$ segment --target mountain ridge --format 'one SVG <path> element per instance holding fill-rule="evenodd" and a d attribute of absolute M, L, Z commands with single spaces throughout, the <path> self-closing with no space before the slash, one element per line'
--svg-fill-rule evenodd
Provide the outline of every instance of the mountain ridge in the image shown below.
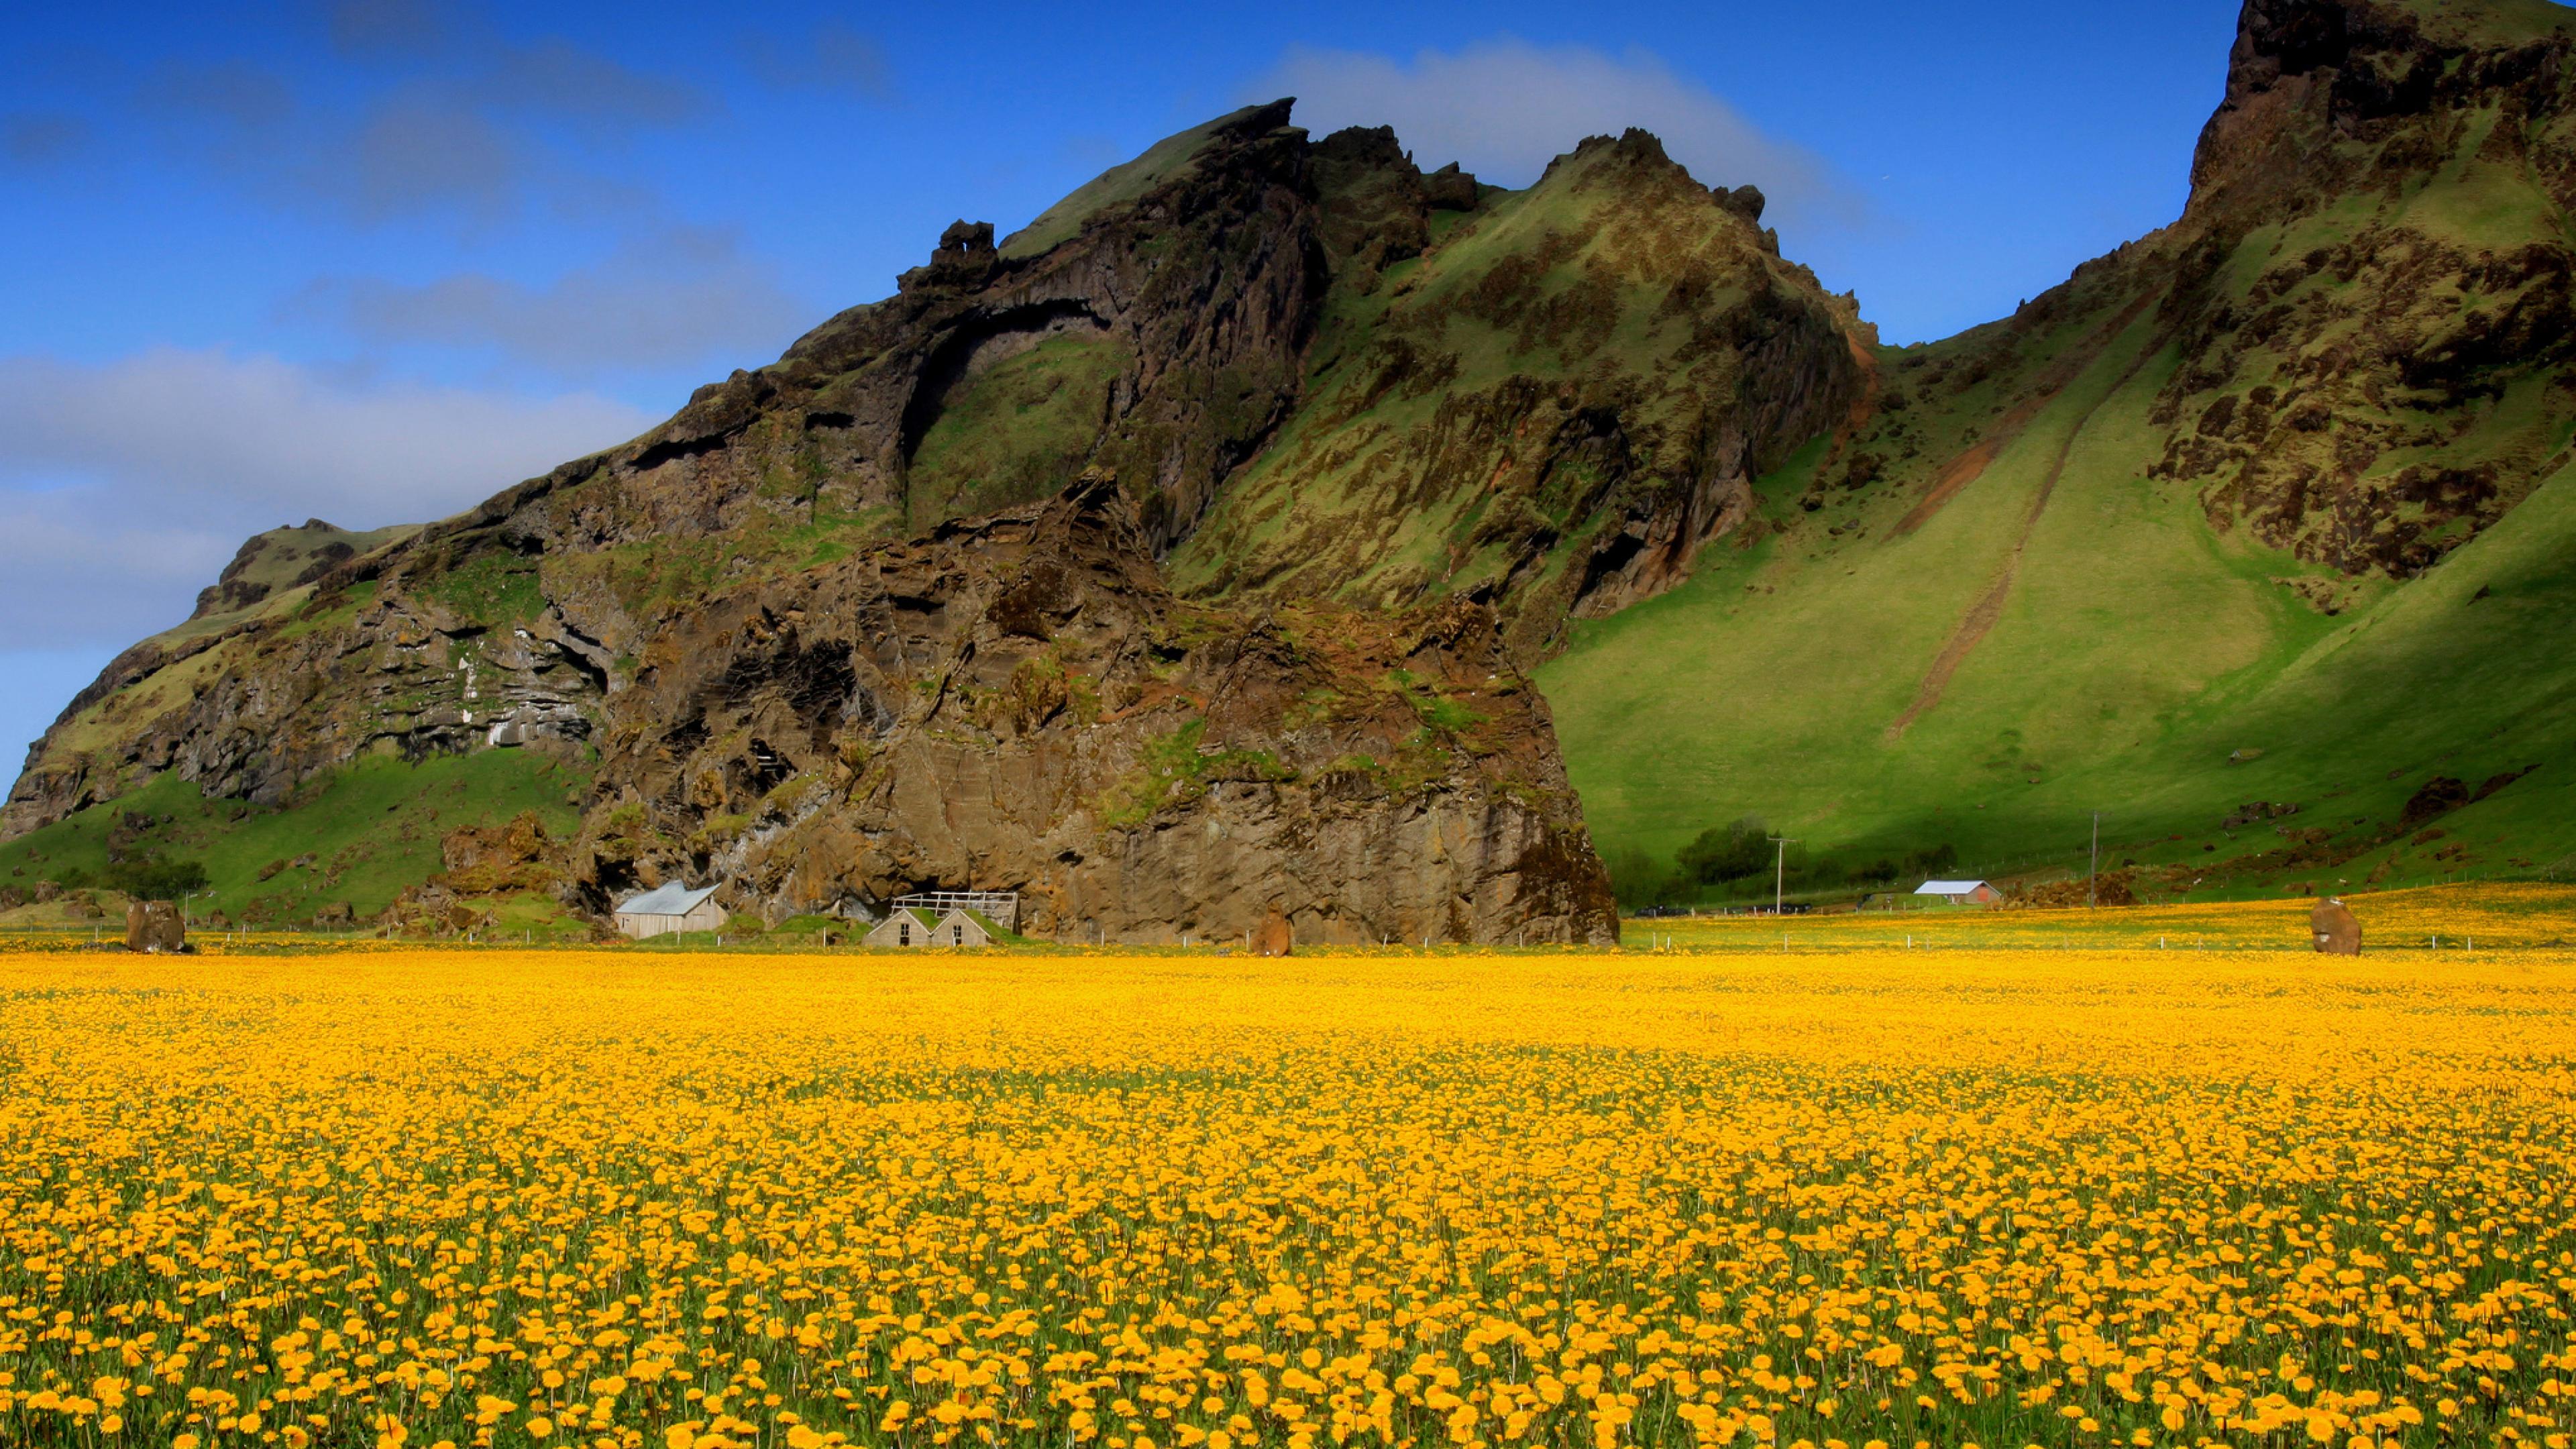
<path fill-rule="evenodd" d="M 1520 192 L 1419 168 L 1384 127 L 1309 137 L 1284 101 L 1247 107 L 1165 140 L 1005 237 L 961 220 L 890 297 L 828 318 L 772 364 L 703 387 L 665 424 L 120 660 L 36 747 L 0 827 L 25 839 L 171 771 L 219 797 L 271 805 L 370 754 L 423 758 L 487 749 L 496 708 L 520 741 L 600 766 L 564 860 L 563 900 L 590 911 L 620 882 L 729 869 L 750 878 L 727 903 L 773 916 L 823 902 L 746 841 L 779 835 L 773 737 L 669 738 L 631 708 L 665 693 L 695 621 L 828 575 L 844 608 L 877 608 L 847 563 L 960 544 L 962 525 L 1119 496 L 1156 603 L 1123 626 L 1138 637 L 1204 616 L 1217 638 L 1297 613 L 1376 643 L 1309 685 L 1351 704 L 1331 727 L 1375 739 L 1371 819 L 1483 818 L 1479 838 L 1515 842 L 1470 872 L 1500 916 L 1437 926 L 1517 940 L 1598 933 L 1600 878 L 1563 865 L 1601 838 L 1631 899 L 1726 889 L 1686 875 L 1683 846 L 1741 814 L 1772 814 L 1815 841 L 1810 884 L 1871 879 L 1874 859 L 2047 860 L 2079 794 L 2120 801 L 2122 856 L 2175 889 L 2238 889 L 2432 859 L 2520 869 L 2576 839 L 2542 821 L 2572 741 L 2524 720 L 2556 686 L 2505 661 L 2547 647 L 2570 593 L 2550 562 L 2576 422 L 2567 12 L 2529 1 L 2248 0 L 2182 215 L 1994 321 L 1935 344 L 1888 348 L 1763 229 L 1758 191 L 1699 185 L 1645 132 L 1587 139 Z M 849 900 L 1011 859 L 1065 922 L 1102 923 L 1109 886 L 1013 852 L 1075 820 L 1156 839 L 1214 818 L 1186 789 L 1133 822 L 1060 774 L 970 845 L 937 848 L 837 765 L 832 723 L 791 773 L 828 777 Z M 1310 929 L 1359 937 L 1446 918 L 1420 898 L 1352 906 L 1354 855 L 1218 885 L 1230 920 L 1295 899 Z M 1198 702 L 1215 756 L 1299 757 L 1298 778 L 1253 782 L 1293 816 L 1323 768 L 1282 704 L 1268 723 Z M 1375 618 L 1478 610 L 1426 696 Z M 2410 669 L 2469 700 L 2428 724 L 2381 695 Z M 783 682 L 732 632 L 701 643 L 748 697 Z M 974 690 L 988 638 L 961 620 L 932 632 Z M 1117 742 L 1122 767 L 1166 771 L 1168 730 Z M 996 759 L 1011 739 L 969 708 L 941 722 Z M 1413 744 L 1362 722 L 1393 700 L 1429 733 Z M 2268 812 L 2353 807 L 2332 829 L 2246 813 L 2252 792 Z M 1133 663 L 1117 648 L 1067 665 L 1096 686 Z M 1546 688 L 1477 694 L 1471 659 Z M 1177 930 L 1169 899 L 1118 929 Z M 2246 818 L 2277 822 L 2260 850 L 2231 843 Z M 318 649 L 386 662 L 332 676 Z M 2478 590 L 2450 586 L 2460 558 L 2490 572 Z M 1517 743 L 1482 754 L 1473 716 Z M 2484 820 L 2475 850 L 2442 834 Z"/>

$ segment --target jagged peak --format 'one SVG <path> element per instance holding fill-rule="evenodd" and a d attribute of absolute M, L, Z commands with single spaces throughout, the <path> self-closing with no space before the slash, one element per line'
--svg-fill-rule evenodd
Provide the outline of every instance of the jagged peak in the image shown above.
<path fill-rule="evenodd" d="M 1671 159 L 1658 135 L 1641 128 L 1629 127 L 1616 138 L 1600 133 L 1581 139 L 1572 151 L 1553 158 L 1542 174 L 1539 184 L 1579 163 L 1588 162 L 1646 170 L 1672 170 L 1688 176 L 1687 169 Z"/>
<path fill-rule="evenodd" d="M 1260 104 L 1250 105 L 1165 138 L 1131 160 L 1112 167 L 1059 201 L 1020 230 L 1003 239 L 998 250 L 1005 260 L 1038 256 L 1078 234 L 1087 220 L 1105 209 L 1141 198 L 1165 181 L 1198 162 L 1217 144 L 1258 138 L 1288 126 L 1295 101 L 1292 96 Z"/>

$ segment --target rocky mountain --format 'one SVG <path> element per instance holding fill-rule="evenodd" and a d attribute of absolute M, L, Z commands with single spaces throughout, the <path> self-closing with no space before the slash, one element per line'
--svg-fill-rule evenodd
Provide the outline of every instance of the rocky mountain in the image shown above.
<path fill-rule="evenodd" d="M 1312 938 L 1606 939 L 1599 836 L 1630 895 L 1724 890 L 1689 842 L 1752 815 L 1808 840 L 1810 883 L 1864 882 L 1934 857 L 1989 871 L 2047 863 L 2103 808 L 2118 856 L 2181 890 L 2446 868 L 2538 869 L 2576 847 L 2554 780 L 2569 773 L 2563 627 L 2576 620 L 2570 205 L 2576 198 L 2570 11 L 2536 0 L 2249 0 L 2181 216 L 1987 325 L 1935 344 L 1889 348 L 1764 229 L 1759 192 L 1693 180 L 1644 132 L 1585 140 L 1518 192 L 1419 165 L 1385 129 L 1309 137 L 1283 101 L 1218 117 L 1101 176 L 1012 236 L 960 221 L 891 296 L 832 317 L 769 365 L 702 388 L 663 426 L 420 529 L 345 539 L 317 524 L 256 539 L 188 623 L 122 656 L 39 743 L 0 820 L 29 849 L 174 779 L 232 806 L 293 813 L 368 759 L 474 760 L 512 749 L 587 780 L 525 877 L 589 912 L 632 884 L 722 878 L 728 906 L 772 919 L 934 885 L 1022 889 L 1063 939 L 1225 934 L 1278 910 Z"/>
<path fill-rule="evenodd" d="M 1134 939 L 1231 930 L 1278 911 L 1310 938 L 1610 939 L 1609 899 L 1539 701 L 1518 672 L 1575 606 L 1650 591 L 1742 502 L 1751 470 L 1858 392 L 1850 305 L 1825 299 L 1755 226 L 1759 195 L 1698 187 L 1644 135 L 1587 144 L 1531 192 L 1503 198 L 1452 167 L 1425 175 L 1383 129 L 1310 140 L 1282 102 L 1220 117 L 1103 176 L 1009 239 L 961 221 L 891 297 L 833 317 L 770 366 L 711 385 L 644 437 L 505 490 L 474 510 L 254 590 L 229 573 L 205 618 L 123 656 L 36 747 L 4 818 L 21 835 L 175 775 L 212 796 L 284 809 L 329 773 L 378 754 L 417 760 L 514 747 L 592 762 L 595 779 L 561 874 L 564 898 L 595 912 L 617 891 L 676 875 L 726 879 L 729 905 L 775 918 L 942 884 L 1023 889 L 1043 931 Z M 1166 589 L 1162 567 L 1314 398 L 1356 413 L 1377 447 L 1453 430 L 1400 412 L 1454 374 L 1477 384 L 1478 437 L 1451 467 L 1453 559 L 1411 563 L 1401 590 L 1368 571 Z M 1076 633 L 989 621 L 1023 573 L 1061 580 Z M 1648 304 L 1658 310 L 1635 357 L 1592 358 L 1604 321 Z M 1480 462 L 1546 415 L 1521 473 Z M 1806 391 L 1785 404 L 1745 380 L 1781 364 Z M 1464 371 L 1474 328 L 1511 336 Z M 1384 347 L 1364 342 L 1365 318 L 1394 304 Z M 1387 478 L 1379 516 L 1422 492 Z M 1499 479 L 1506 510 L 1466 506 Z M 1734 389 L 1692 400 L 1691 377 Z"/>
<path fill-rule="evenodd" d="M 1392 608 L 1444 593 L 1493 602 L 1525 660 L 1552 649 L 1570 618 L 1609 614 L 1684 578 L 1699 549 L 1749 516 L 1753 478 L 1780 466 L 1797 446 L 1852 419 L 1871 386 L 1870 339 L 1851 299 L 1826 297 L 1808 269 L 1781 259 L 1757 190 L 1709 191 L 1667 158 L 1655 137 L 1637 131 L 1583 142 L 1526 191 L 1487 198 L 1473 217 L 1433 213 L 1434 231 L 1416 241 L 1408 196 L 1395 224 L 1349 225 L 1368 244 L 1334 271 L 1311 350 L 1302 403 L 1273 444 L 1226 487 L 1202 525 L 1175 550 L 1174 573 L 1192 592 L 1220 597 L 1321 598 Z M 1389 133 L 1335 136 L 1318 153 L 1326 178 L 1405 174 Z"/>

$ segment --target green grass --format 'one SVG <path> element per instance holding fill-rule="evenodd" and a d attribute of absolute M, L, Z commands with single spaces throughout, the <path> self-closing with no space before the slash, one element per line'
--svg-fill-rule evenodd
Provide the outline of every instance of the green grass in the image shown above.
<path fill-rule="evenodd" d="M 1101 436 L 1112 388 L 1132 361 L 1128 348 L 1112 339 L 1066 335 L 1049 339 L 999 363 L 960 386 L 922 437 L 906 474 L 911 526 L 924 529 L 945 519 L 981 513 L 1047 497 L 1069 483 Z"/>
<path fill-rule="evenodd" d="M 2518 509 L 2417 581 L 2363 592 L 2364 606 L 2329 619 L 2275 580 L 2315 571 L 2233 533 L 2213 533 L 2191 484 L 2142 477 L 2151 448 L 2146 411 L 2171 359 L 2137 357 L 2147 338 L 2133 327 L 1918 533 L 1892 531 L 1914 491 L 1839 501 L 1757 552 L 1716 547 L 1684 588 L 1578 631 L 1573 648 L 1539 672 L 1596 839 L 1608 859 L 1639 852 L 1661 862 L 1703 828 L 1752 813 L 1824 855 L 1857 859 L 1952 842 L 1968 875 L 2046 869 L 2078 860 L 2093 810 L 2104 811 L 2105 861 L 2189 866 L 2203 895 L 2266 892 L 2291 879 L 2395 886 L 2469 874 L 2524 875 L 2567 869 L 2576 847 L 2575 685 L 2552 667 L 2576 623 L 2576 468 L 2564 468 Z M 2387 831 L 2411 793 L 2437 774 L 2471 785 L 2535 763 L 2543 768 L 2442 821 L 2438 840 L 2380 844 L 2330 868 L 2260 857 L 2285 845 L 2269 822 L 2228 831 L 2221 822 L 2247 801 L 2298 803 L 2297 828 L 2328 828 L 2345 848 Z M 1888 734 L 1975 597 L 2000 574 L 2045 469 L 2063 444 L 2067 466 L 2018 559 L 2002 612 L 1934 705 L 1898 738 Z M 1827 539 L 1817 525 L 1844 516 L 1863 525 L 1857 538 Z"/>
<path fill-rule="evenodd" d="M 204 864 L 212 893 L 191 902 L 192 915 L 215 912 L 282 923 L 310 922 L 325 903 L 346 903 L 363 919 L 441 868 L 440 839 L 459 826 L 496 824 L 534 810 L 552 832 L 569 832 L 579 817 L 569 799 L 587 787 L 587 768 L 528 751 L 496 750 L 411 764 L 373 757 L 309 782 L 284 808 L 268 809 L 233 800 L 205 798 L 194 784 L 165 773 L 120 800 L 90 808 L 0 846 L 0 882 L 23 887 L 77 869 L 95 878 L 108 867 L 109 833 L 123 816 L 155 817 L 130 849 Z M 562 918 L 560 907 L 543 898 L 506 902 L 506 924 L 515 931 Z M 262 880 L 263 869 L 281 861 L 285 866 Z"/>
<path fill-rule="evenodd" d="M 417 591 L 476 623 L 495 626 L 522 625 L 534 620 L 545 609 L 545 596 L 540 584 L 538 561 L 511 554 L 494 552 L 479 554 L 425 580 Z"/>

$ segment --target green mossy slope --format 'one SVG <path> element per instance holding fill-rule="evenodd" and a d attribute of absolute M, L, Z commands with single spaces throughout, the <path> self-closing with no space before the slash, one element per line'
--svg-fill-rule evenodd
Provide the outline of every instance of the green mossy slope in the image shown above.
<path fill-rule="evenodd" d="M 588 766 L 531 752 L 498 750 L 432 758 L 416 765 L 388 759 L 365 760 L 315 780 L 282 808 L 266 809 L 235 800 L 204 798 L 193 784 L 167 773 L 113 803 L 93 807 L 0 845 L 0 884 L 29 890 L 36 881 L 104 877 L 114 858 L 199 862 L 207 872 L 210 893 L 191 900 L 190 912 L 272 925 L 310 923 L 327 904 L 344 904 L 363 921 L 442 869 L 442 837 L 460 827 L 497 825 L 531 811 L 553 832 L 566 835 L 577 825 L 579 796 L 588 786 Z M 509 917 L 512 925 L 535 924 L 527 909 Z M 549 900 L 536 914 L 560 916 Z"/>
<path fill-rule="evenodd" d="M 2142 476 L 2138 437 L 2171 358 L 2133 328 L 1926 525 L 1901 532 L 1911 495 L 1851 495 L 1804 515 L 1798 471 L 1765 481 L 1778 532 L 1748 546 L 1713 549 L 1684 588 L 1579 630 L 1571 650 L 1539 671 L 1591 825 L 1609 858 L 1660 867 L 1701 830 L 1750 813 L 1845 865 L 1951 843 L 1972 875 L 2078 863 L 2093 810 L 2104 811 L 2105 863 L 2187 867 L 2157 879 L 2167 891 L 2242 892 L 2302 881 L 2326 888 L 2563 870 L 2576 850 L 2576 685 L 2563 666 L 2576 623 L 2576 464 L 2564 466 L 2514 510 L 2415 580 L 2358 586 L 2234 533 L 2215 530 L 2189 485 Z M 2470 793 L 2536 764 L 2543 767 L 2432 823 L 2396 829 L 2428 782 L 2455 778 Z M 1930 704 L 1922 703 L 1928 675 L 2000 579 L 2001 607 Z M 2351 608 L 2323 615 L 2297 586 L 2327 579 Z M 2065 463 L 2035 520 L 2031 509 L 2062 449 Z M 2300 811 L 2228 822 L 2254 803 Z"/>

